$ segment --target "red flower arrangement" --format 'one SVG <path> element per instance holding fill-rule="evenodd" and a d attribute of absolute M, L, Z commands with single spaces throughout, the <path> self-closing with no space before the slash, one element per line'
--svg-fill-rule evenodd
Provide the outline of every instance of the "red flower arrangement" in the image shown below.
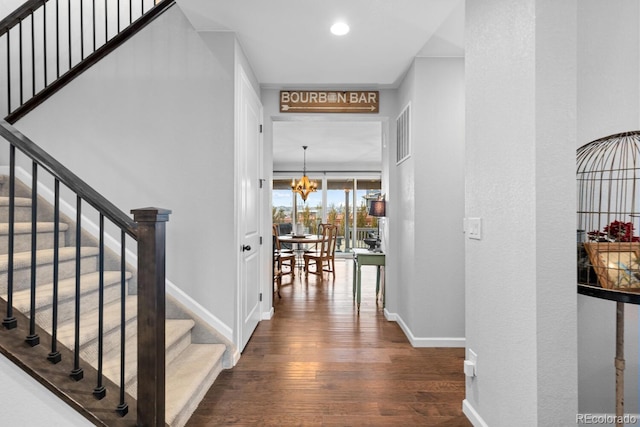
<path fill-rule="evenodd" d="M 615 220 L 604 228 L 602 232 L 596 230 L 588 233 L 590 239 L 597 241 L 624 242 L 640 242 L 640 237 L 634 235 L 634 226 L 632 222 L 623 222 Z"/>

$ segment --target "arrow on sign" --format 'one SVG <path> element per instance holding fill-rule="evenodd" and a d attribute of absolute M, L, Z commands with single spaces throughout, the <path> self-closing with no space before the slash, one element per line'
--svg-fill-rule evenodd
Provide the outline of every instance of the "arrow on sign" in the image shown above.
<path fill-rule="evenodd" d="M 364 110 L 375 111 L 375 106 L 359 107 L 354 107 L 338 106 L 332 107 L 312 106 L 308 106 L 300 107 L 290 106 L 286 104 L 282 104 L 281 107 L 282 111 L 286 111 L 300 109 L 304 109 L 308 110 L 312 109 L 323 110 L 333 110 L 337 109 L 344 110 Z"/>

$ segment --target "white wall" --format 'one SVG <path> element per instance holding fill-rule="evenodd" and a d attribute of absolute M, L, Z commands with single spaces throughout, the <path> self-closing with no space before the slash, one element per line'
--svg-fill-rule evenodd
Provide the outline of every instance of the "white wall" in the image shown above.
<path fill-rule="evenodd" d="M 399 89 L 399 112 L 411 101 L 412 139 L 412 156 L 396 166 L 395 157 L 390 160 L 390 169 L 395 178 L 395 197 L 400 208 L 390 215 L 395 225 L 390 232 L 393 253 L 397 262 L 397 276 L 393 276 L 398 288 L 397 310 L 394 314 L 414 346 L 464 346 L 464 299 L 464 237 L 462 230 L 464 209 L 464 58 L 417 58 L 408 73 Z"/>
<path fill-rule="evenodd" d="M 235 271 L 237 253 L 230 243 L 235 241 L 234 220 L 234 74 L 235 36 L 231 33 L 208 34 L 205 42 L 193 29 L 178 7 L 173 7 L 114 53 L 90 69 L 17 124 L 19 129 L 126 212 L 134 208 L 154 205 L 173 210 L 167 225 L 167 277 L 220 321 L 224 335 L 233 331 L 235 315 L 236 276 Z"/>
<path fill-rule="evenodd" d="M 466 2 L 466 216 L 482 218 L 482 240 L 466 240 L 466 346 L 478 354 L 477 377 L 468 381 L 463 409 L 476 425 L 503 426 L 566 426 L 575 424 L 577 408 L 577 377 L 575 243 L 576 33 L 576 1 L 528 0 L 515 3 L 507 0 Z"/>
<path fill-rule="evenodd" d="M 395 296 L 395 305 L 387 302 L 386 311 L 389 317 L 399 320 L 400 325 L 404 326 L 405 333 L 411 338 L 412 333 L 404 319 L 409 318 L 412 309 L 411 302 L 414 298 L 415 272 L 413 258 L 415 254 L 416 243 L 415 206 L 416 201 L 415 188 L 415 163 L 416 157 L 412 156 L 396 165 L 396 154 L 397 140 L 390 151 L 389 165 L 391 186 L 395 209 L 390 209 L 389 215 L 389 249 L 387 274 L 388 282 L 394 284 Z M 416 86 L 416 67 L 414 62 L 408 71 L 398 90 L 398 108 L 392 120 L 394 126 L 398 116 L 410 103 L 414 109 Z M 416 135 L 415 124 L 419 119 L 414 111 L 411 116 L 412 125 L 410 129 L 412 142 L 415 146 Z M 391 293 L 391 286 L 387 286 L 388 292 Z"/>
<path fill-rule="evenodd" d="M 0 19 L 1 19 L 7 16 L 14 11 L 23 4 L 26 2 L 23 0 L 3 0 L 0 4 Z"/>
<path fill-rule="evenodd" d="M 640 13 L 640 4 L 634 0 L 617 0 L 604 3 L 597 0 L 580 0 L 578 15 L 578 65 L 578 135 L 576 148 L 596 139 L 616 133 L 640 129 L 640 106 L 640 34 L 637 24 Z M 616 303 L 579 295 L 578 299 L 579 389 L 579 410 L 583 413 L 615 413 L 615 321 Z M 625 413 L 638 413 L 638 306 L 630 304 L 625 304 Z"/>
<path fill-rule="evenodd" d="M 20 425 L 62 427 L 89 426 L 94 425 L 61 400 L 50 391 L 10 361 L 5 356 L 0 354 L 0 395 L 2 418 L 1 424 L 7 426 L 22 426 Z M 25 403 L 28 402 L 28 409 Z"/>

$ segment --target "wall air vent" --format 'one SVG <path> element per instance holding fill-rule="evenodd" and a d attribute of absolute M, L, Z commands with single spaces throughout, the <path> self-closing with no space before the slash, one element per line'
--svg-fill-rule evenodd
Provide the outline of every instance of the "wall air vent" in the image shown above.
<path fill-rule="evenodd" d="M 409 102 L 397 119 L 396 125 L 397 139 L 397 155 L 396 159 L 398 164 L 410 157 L 411 153 L 411 105 Z"/>

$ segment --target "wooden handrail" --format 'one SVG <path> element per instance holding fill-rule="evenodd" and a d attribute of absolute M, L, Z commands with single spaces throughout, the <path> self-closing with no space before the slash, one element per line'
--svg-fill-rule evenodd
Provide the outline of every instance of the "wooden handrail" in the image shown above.
<path fill-rule="evenodd" d="M 9 112 L 5 119 L 9 123 L 14 124 L 19 120 L 67 84 L 132 37 L 149 23 L 159 16 L 175 4 L 175 0 L 161 0 L 155 2 L 153 7 L 126 28 L 118 33 L 104 44 L 66 72 L 40 90 L 18 107 Z M 39 7 L 46 4 L 49 0 L 30 0 L 0 22 L 0 36 L 7 32 Z"/>
<path fill-rule="evenodd" d="M 0 121 L 0 135 L 26 155 L 45 169 L 62 183 L 132 237 L 137 239 L 137 224 L 127 215 L 76 175 L 11 125 L 5 121 Z"/>
<path fill-rule="evenodd" d="M 28 16 L 36 9 L 48 2 L 50 0 L 28 0 L 14 11 L 0 21 L 0 36 L 4 34 L 17 24 L 22 20 Z"/>

